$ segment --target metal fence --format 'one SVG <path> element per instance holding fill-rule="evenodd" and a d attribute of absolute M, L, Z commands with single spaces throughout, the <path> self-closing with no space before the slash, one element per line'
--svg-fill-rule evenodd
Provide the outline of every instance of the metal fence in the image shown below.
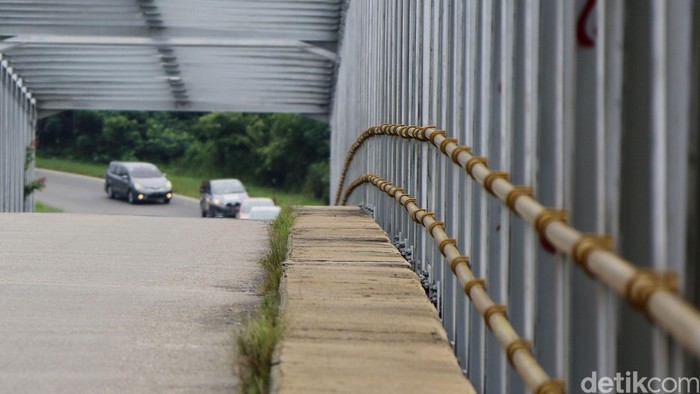
<path fill-rule="evenodd" d="M 0 52 L 0 212 L 12 212 L 33 211 L 33 197 L 24 198 L 24 186 L 29 180 L 33 180 L 34 167 L 32 162 L 25 171 L 27 147 L 31 145 L 34 139 L 36 122 L 36 103 L 23 85 L 23 81 L 14 71 Z"/>
<path fill-rule="evenodd" d="M 679 274 L 679 294 L 698 305 L 698 196 L 698 62 L 700 7 L 691 1 L 642 1 L 616 2 L 536 0 L 432 1 L 351 1 L 345 12 L 332 118 L 332 185 L 338 185 L 347 153 L 365 128 L 384 123 L 435 125 L 472 149 L 473 154 L 487 157 L 489 168 L 508 172 L 512 183 L 532 186 L 536 199 L 548 206 L 566 209 L 569 223 L 579 231 L 611 235 L 613 251 L 636 265 Z M 598 377 L 635 370 L 640 377 L 698 376 L 694 358 L 607 287 L 595 281 L 502 204 L 437 149 L 414 139 L 380 136 L 365 140 L 350 164 L 343 186 L 366 174 L 376 174 L 416 198 L 416 205 L 434 213 L 461 252 L 469 256 L 475 276 L 483 278 L 494 302 L 508 305 L 508 318 L 521 337 L 533 340 L 533 353 L 548 375 L 565 380 L 569 392 L 581 391 L 580 383 L 595 371 Z M 507 356 L 470 303 L 433 240 L 403 209 L 379 190 L 365 184 L 350 195 L 349 203 L 365 205 L 410 259 L 436 305 L 462 367 L 479 392 L 526 392 L 524 381 L 508 365 Z"/>

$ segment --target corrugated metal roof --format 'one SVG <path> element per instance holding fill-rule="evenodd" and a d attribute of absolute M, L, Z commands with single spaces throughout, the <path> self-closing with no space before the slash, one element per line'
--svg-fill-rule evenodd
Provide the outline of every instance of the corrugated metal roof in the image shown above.
<path fill-rule="evenodd" d="M 196 0 L 0 0 L 0 52 L 5 68 L 10 67 L 37 102 L 40 111 L 47 112 L 71 109 L 171 110 L 214 111 L 296 112 L 320 115 L 328 113 L 342 0 Z"/>

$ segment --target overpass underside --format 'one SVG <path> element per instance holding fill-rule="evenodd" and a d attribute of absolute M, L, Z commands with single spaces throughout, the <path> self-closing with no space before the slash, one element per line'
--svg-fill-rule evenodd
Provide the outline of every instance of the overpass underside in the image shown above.
<path fill-rule="evenodd" d="M 32 180 L 32 170 L 23 175 L 25 150 L 32 140 L 35 119 L 66 110 L 104 110 L 220 112 L 278 112 L 299 113 L 327 122 L 334 68 L 337 61 L 336 46 L 342 0 L 280 0 L 253 2 L 242 0 L 111 0 L 105 3 L 86 0 L 58 0 L 47 2 L 0 0 L 0 59 L 2 63 L 2 93 L 0 97 L 0 200 L 0 210 L 13 212 L 32 209 L 32 204 L 23 205 L 23 184 Z"/>
<path fill-rule="evenodd" d="M 678 315 L 695 323 L 688 325 L 655 316 L 666 309 L 658 294 L 674 292 L 673 274 L 679 296 L 698 306 L 698 92 L 700 7 L 693 1 L 435 1 L 351 1 L 344 18 L 332 117 L 332 187 L 337 189 L 338 202 L 366 207 L 409 258 L 437 308 L 460 364 L 478 392 L 521 392 L 546 378 L 563 379 L 568 392 L 580 392 L 580 382 L 597 370 L 598 377 L 638 370 L 639 376 L 698 376 L 698 310 L 684 309 Z M 522 341 L 491 329 L 482 312 L 499 313 L 501 307 L 488 309 L 472 297 L 481 282 L 494 302 L 507 306 L 507 317 Z M 524 372 L 523 364 L 510 356 L 528 346 L 546 374 Z M 653 282 L 654 295 L 628 306 L 641 276 Z"/>

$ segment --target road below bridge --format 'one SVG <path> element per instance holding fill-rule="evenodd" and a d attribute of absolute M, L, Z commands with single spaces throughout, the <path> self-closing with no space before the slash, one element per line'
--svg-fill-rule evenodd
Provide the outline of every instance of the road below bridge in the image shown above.
<path fill-rule="evenodd" d="M 163 204 L 156 202 L 147 202 L 132 205 L 121 199 L 109 199 L 104 190 L 104 179 L 42 169 L 36 169 L 36 178 L 46 177 L 46 189 L 36 193 L 36 199 L 48 205 L 62 210 L 67 213 L 88 213 L 118 215 L 137 215 L 183 217 L 200 217 L 199 200 L 177 194 L 177 185 L 175 185 L 175 196 L 169 204 Z"/>
<path fill-rule="evenodd" d="M 233 392 L 235 384 L 233 372 L 234 330 L 257 303 L 257 285 L 261 274 L 256 262 L 266 248 L 266 230 L 261 222 L 136 216 L 61 214 L 0 214 L 0 393 L 201 393 Z"/>

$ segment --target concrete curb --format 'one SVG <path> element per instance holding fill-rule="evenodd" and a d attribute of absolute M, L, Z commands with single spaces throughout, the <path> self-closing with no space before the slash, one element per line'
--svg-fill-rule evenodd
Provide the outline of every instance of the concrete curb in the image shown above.
<path fill-rule="evenodd" d="M 289 253 L 280 289 L 281 307 L 287 325 L 284 338 L 276 350 L 271 375 L 271 393 L 345 392 L 422 393 L 428 392 L 455 393 L 475 392 L 468 380 L 463 376 L 434 308 L 425 295 L 418 278 L 376 223 L 357 207 L 297 207 L 297 218 L 290 234 Z"/>

